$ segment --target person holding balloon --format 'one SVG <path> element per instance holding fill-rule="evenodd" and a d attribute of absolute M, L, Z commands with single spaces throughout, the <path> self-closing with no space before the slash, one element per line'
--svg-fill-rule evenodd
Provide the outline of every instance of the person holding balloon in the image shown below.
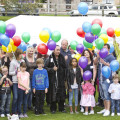
<path fill-rule="evenodd" d="M 110 62 L 116 59 L 114 57 L 113 55 L 109 53 L 110 49 L 110 45 L 109 44 L 105 44 L 103 48 L 101 49 L 97 55 L 97 56 L 94 61 L 96 65 L 98 63 L 99 63 L 98 66 L 98 73 L 99 87 L 100 95 L 104 102 L 104 109 L 99 112 L 96 113 L 101 114 L 103 114 L 103 116 L 109 116 L 110 114 L 110 95 L 108 91 L 108 89 L 110 85 L 112 82 L 112 74 L 110 68 L 109 70 Z"/>
<path fill-rule="evenodd" d="M 69 44 L 68 49 L 69 49 L 71 53 L 71 57 L 73 58 L 76 54 L 76 52 L 72 49 L 70 45 Z"/>

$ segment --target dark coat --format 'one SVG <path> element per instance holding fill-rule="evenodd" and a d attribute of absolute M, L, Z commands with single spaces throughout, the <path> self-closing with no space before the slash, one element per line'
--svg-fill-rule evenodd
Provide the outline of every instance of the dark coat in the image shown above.
<path fill-rule="evenodd" d="M 57 101 L 58 102 L 61 100 L 65 100 L 65 88 L 66 72 L 66 67 L 65 60 L 63 56 L 63 55 L 60 54 L 58 58 L 58 63 L 56 60 L 54 53 L 52 53 L 46 61 L 45 66 L 45 70 L 46 68 L 48 72 L 49 82 L 49 90 L 48 88 L 49 101 L 50 103 L 53 102 Z M 58 67 L 57 74 L 56 76 L 56 70 L 55 72 L 53 68 L 54 66 Z"/>

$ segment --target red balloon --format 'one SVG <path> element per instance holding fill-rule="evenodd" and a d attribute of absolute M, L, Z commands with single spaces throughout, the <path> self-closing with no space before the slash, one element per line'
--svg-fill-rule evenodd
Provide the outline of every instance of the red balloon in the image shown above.
<path fill-rule="evenodd" d="M 48 50 L 48 47 L 43 43 L 42 43 L 38 45 L 37 49 L 40 54 L 47 54 Z"/>
<path fill-rule="evenodd" d="M 95 24 L 99 24 L 101 27 L 101 29 L 103 24 L 102 21 L 99 19 L 95 19 L 92 21 L 92 25 Z"/>
<path fill-rule="evenodd" d="M 19 46 L 21 43 L 21 38 L 19 36 L 15 36 L 11 39 L 15 42 L 14 43 L 15 46 Z"/>
<path fill-rule="evenodd" d="M 113 37 L 115 33 L 114 29 L 112 28 L 108 28 L 107 30 L 107 34 L 109 37 Z"/>
<path fill-rule="evenodd" d="M 77 35 L 84 38 L 85 37 L 85 33 L 82 28 L 78 28 L 76 32 L 77 32 Z"/>

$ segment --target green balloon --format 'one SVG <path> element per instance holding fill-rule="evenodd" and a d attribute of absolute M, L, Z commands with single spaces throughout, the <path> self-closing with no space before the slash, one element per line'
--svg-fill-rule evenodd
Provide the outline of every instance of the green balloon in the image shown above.
<path fill-rule="evenodd" d="M 77 41 L 73 41 L 70 43 L 70 47 L 74 50 L 76 50 L 76 48 L 78 44 L 78 42 Z"/>
<path fill-rule="evenodd" d="M 91 43 L 87 42 L 84 38 L 83 43 L 83 45 L 87 48 L 92 48 L 93 47 L 93 43 Z"/>
<path fill-rule="evenodd" d="M 4 34 L 6 30 L 6 25 L 4 21 L 0 21 L 0 33 Z"/>
<path fill-rule="evenodd" d="M 91 30 L 91 32 L 95 35 L 97 35 L 101 32 L 101 28 L 99 24 L 93 24 Z"/>
<path fill-rule="evenodd" d="M 52 37 L 51 37 L 53 41 L 58 42 L 61 38 L 61 33 L 59 31 L 55 31 L 52 33 Z"/>
<path fill-rule="evenodd" d="M 22 40 L 26 43 L 30 41 L 30 34 L 28 32 L 24 32 L 22 35 Z"/>
<path fill-rule="evenodd" d="M 100 50 L 103 48 L 104 44 L 104 43 L 103 39 L 99 38 L 96 40 L 95 39 L 96 48 Z"/>
<path fill-rule="evenodd" d="M 102 34 L 106 34 L 107 36 L 107 34 L 106 30 L 102 28 L 100 34 L 99 32 L 98 37 Z"/>

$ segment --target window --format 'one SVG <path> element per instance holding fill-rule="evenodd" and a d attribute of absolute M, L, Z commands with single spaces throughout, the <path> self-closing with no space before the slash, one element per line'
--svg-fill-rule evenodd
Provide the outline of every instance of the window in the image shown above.
<path fill-rule="evenodd" d="M 105 9 L 107 9 L 107 6 L 101 6 L 100 5 L 100 9 L 102 9 L 102 7 Z"/>
<path fill-rule="evenodd" d="M 97 10 L 98 8 L 98 6 L 92 6 L 93 11 L 94 10 Z"/>

